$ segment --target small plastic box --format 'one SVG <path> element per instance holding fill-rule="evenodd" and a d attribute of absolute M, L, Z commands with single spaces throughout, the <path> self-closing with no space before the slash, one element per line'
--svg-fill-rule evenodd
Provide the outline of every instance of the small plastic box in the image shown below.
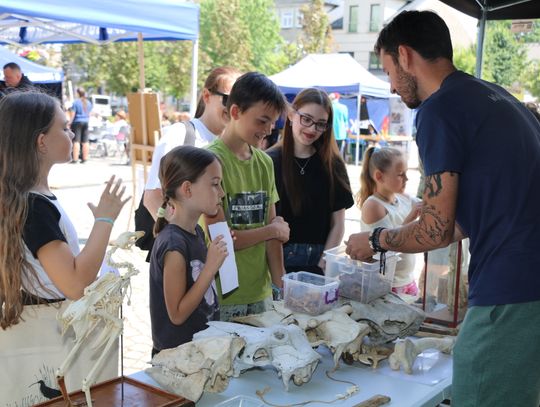
<path fill-rule="evenodd" d="M 284 304 L 289 310 L 314 315 L 318 315 L 331 309 L 337 304 L 339 281 L 335 278 L 323 276 L 303 271 L 286 274 L 283 278 L 284 284 Z"/>
<path fill-rule="evenodd" d="M 265 403 L 255 398 L 247 396 L 240 395 L 231 398 L 220 403 L 214 407 L 265 407 Z"/>
<path fill-rule="evenodd" d="M 384 271 L 384 274 L 381 273 L 380 261 L 376 260 L 373 262 L 364 262 L 351 259 L 345 252 L 347 246 L 339 246 L 325 251 L 325 256 L 326 264 L 325 275 L 329 277 L 336 278 L 340 281 L 339 290 L 339 294 L 344 297 L 364 303 L 368 303 L 375 299 L 380 297 L 391 291 L 392 283 L 394 277 L 396 265 L 400 258 L 396 252 L 387 252 Z"/>

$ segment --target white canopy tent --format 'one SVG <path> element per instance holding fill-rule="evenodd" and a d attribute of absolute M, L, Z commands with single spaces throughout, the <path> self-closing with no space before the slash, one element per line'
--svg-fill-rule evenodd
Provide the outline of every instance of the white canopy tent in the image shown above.
<path fill-rule="evenodd" d="M 353 94 L 360 94 L 380 98 L 388 98 L 390 94 L 390 87 L 388 83 L 378 78 L 365 69 L 350 54 L 332 53 L 330 54 L 310 54 L 294 65 L 281 72 L 270 77 L 280 88 L 284 94 L 295 94 L 306 87 L 316 87 L 321 88 L 328 92 L 335 92 Z"/>

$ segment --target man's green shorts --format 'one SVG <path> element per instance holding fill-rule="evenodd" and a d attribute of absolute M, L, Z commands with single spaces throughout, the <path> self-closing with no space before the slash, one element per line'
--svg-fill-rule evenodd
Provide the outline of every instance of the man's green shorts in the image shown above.
<path fill-rule="evenodd" d="M 454 350 L 453 360 L 452 407 L 540 407 L 540 301 L 525 303 L 491 306 L 474 306 L 469 309 L 460 331 Z"/>

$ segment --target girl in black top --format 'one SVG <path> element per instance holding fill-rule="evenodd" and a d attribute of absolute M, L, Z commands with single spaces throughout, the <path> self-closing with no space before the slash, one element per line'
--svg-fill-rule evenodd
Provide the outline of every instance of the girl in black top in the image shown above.
<path fill-rule="evenodd" d="M 283 139 L 268 151 L 274 162 L 275 179 L 280 198 L 277 204 L 277 214 L 283 217 L 290 227 L 290 238 L 283 248 L 286 272 L 303 270 L 322 274 L 324 269 L 323 251 L 341 244 L 344 232 L 345 210 L 353 205 L 353 198 L 345 165 L 340 155 L 332 130 L 333 113 L 330 99 L 324 91 L 313 88 L 308 88 L 299 93 L 293 101 L 285 123 Z"/>

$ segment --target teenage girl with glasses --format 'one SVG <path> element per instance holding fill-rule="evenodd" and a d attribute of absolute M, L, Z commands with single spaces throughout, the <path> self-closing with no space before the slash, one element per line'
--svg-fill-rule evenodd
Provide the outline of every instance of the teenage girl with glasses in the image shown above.
<path fill-rule="evenodd" d="M 333 134 L 332 125 L 333 115 L 331 101 L 324 91 L 310 87 L 299 93 L 294 100 L 286 120 L 283 139 L 268 151 L 274 162 L 275 179 L 280 198 L 277 204 L 277 214 L 283 217 L 290 227 L 290 238 L 283 248 L 285 265 L 287 272 L 306 271 L 322 274 L 324 269 L 323 251 L 341 244 L 344 232 L 345 210 L 354 204 L 345 164 L 341 157 Z"/>

